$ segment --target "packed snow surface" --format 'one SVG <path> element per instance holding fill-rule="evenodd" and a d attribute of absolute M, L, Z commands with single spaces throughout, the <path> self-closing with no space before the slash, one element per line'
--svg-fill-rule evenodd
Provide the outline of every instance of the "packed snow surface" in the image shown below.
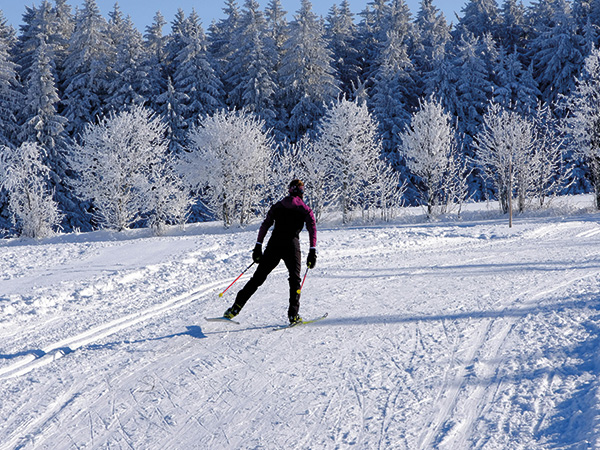
<path fill-rule="evenodd" d="M 145 230 L 64 235 L 40 241 L 7 240 L 0 242 L 0 449 L 433 449 L 583 449 L 600 447 L 600 214 L 571 207 L 558 212 L 517 217 L 511 229 L 505 216 L 467 211 L 461 220 L 431 222 L 405 216 L 390 224 L 341 226 L 326 221 L 319 226 L 319 256 L 316 269 L 309 271 L 302 295 L 301 314 L 308 319 L 329 312 L 326 320 L 282 331 L 272 329 L 287 322 L 287 274 L 282 263 L 238 316 L 241 325 L 207 322 L 203 318 L 223 314 L 247 278 L 247 274 L 221 298 L 217 295 L 249 264 L 258 226 L 227 230 L 214 223 L 191 225 L 154 238 Z M 301 237 L 305 256 L 309 239 L 305 231 Z"/>

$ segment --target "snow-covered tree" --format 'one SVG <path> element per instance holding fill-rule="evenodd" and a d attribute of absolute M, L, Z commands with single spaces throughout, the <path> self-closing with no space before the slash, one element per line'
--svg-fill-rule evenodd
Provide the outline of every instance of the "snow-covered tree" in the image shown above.
<path fill-rule="evenodd" d="M 500 16 L 500 24 L 498 36 L 499 43 L 510 52 L 515 51 L 520 53 L 524 53 L 524 48 L 527 35 L 527 23 L 525 15 L 525 8 L 521 0 L 504 0 L 501 7 Z"/>
<path fill-rule="evenodd" d="M 265 196 L 268 169 L 273 150 L 273 139 L 265 127 L 265 122 L 253 113 L 243 110 L 222 110 L 202 118 L 199 125 L 192 128 L 188 135 L 188 153 L 182 155 L 181 171 L 191 188 L 201 192 L 203 200 L 212 213 L 228 227 L 234 224 L 244 225 L 250 222 L 255 216 L 254 212 Z"/>
<path fill-rule="evenodd" d="M 532 181 L 532 192 L 536 199 L 539 207 L 547 206 L 552 198 L 558 196 L 571 185 L 573 172 L 572 167 L 567 164 L 565 154 L 567 149 L 565 131 L 548 104 L 540 104 L 536 108 L 532 116 L 534 127 L 536 147 L 536 163 L 537 168 Z"/>
<path fill-rule="evenodd" d="M 526 202 L 532 190 L 533 181 L 538 170 L 539 159 L 536 152 L 537 141 L 534 124 L 531 120 L 522 116 L 518 113 L 504 108 L 498 104 L 491 104 L 483 120 L 482 128 L 476 137 L 475 142 L 477 161 L 487 179 L 491 180 L 503 212 L 509 212 L 513 196 L 517 195 L 519 211 L 523 211 L 526 207 Z"/>
<path fill-rule="evenodd" d="M 450 41 L 450 29 L 443 14 L 434 5 L 432 0 L 421 0 L 419 10 L 415 22 L 416 29 L 417 29 L 414 47 L 413 59 L 416 71 L 421 75 L 418 80 L 421 96 L 429 96 L 435 91 L 439 91 L 439 84 L 436 83 L 434 74 L 439 67 L 446 56 L 446 47 Z"/>
<path fill-rule="evenodd" d="M 333 56 L 333 67 L 340 78 L 342 93 L 350 98 L 358 86 L 361 78 L 361 73 L 359 48 L 357 27 L 354 21 L 354 14 L 351 12 L 348 0 L 343 0 L 339 7 L 335 5 L 331 7 L 327 19 L 327 24 L 326 29 L 328 42 Z"/>
<path fill-rule="evenodd" d="M 312 12 L 312 3 L 308 0 L 302 0 L 301 8 L 294 17 L 294 21 L 290 22 L 290 34 L 285 46 L 285 54 L 280 72 L 281 80 L 285 87 L 284 91 L 287 111 L 289 115 L 288 126 L 291 140 L 297 140 L 307 131 L 313 129 L 317 122 L 324 112 L 324 105 L 335 99 L 339 91 L 338 82 L 334 74 L 331 53 L 327 46 L 323 22 Z"/>
<path fill-rule="evenodd" d="M 70 160 L 77 177 L 74 182 L 74 186 L 81 199 L 91 199 L 95 209 L 95 216 L 100 226 L 121 231 L 131 226 L 141 219 L 148 219 L 156 229 L 160 229 L 160 224 L 167 222 L 177 222 L 183 219 L 181 188 L 175 177 L 172 158 L 167 151 L 166 125 L 148 109 L 140 106 L 135 106 L 131 110 L 102 117 L 98 124 L 88 124 L 71 151 Z M 164 199 L 174 199 L 170 204 Z"/>
<path fill-rule="evenodd" d="M 493 100 L 506 108 L 516 108 L 520 113 L 525 115 L 530 114 L 534 111 L 537 105 L 540 94 L 535 81 L 532 75 L 532 65 L 527 69 L 523 68 L 520 55 L 516 50 L 511 53 L 507 53 L 503 47 L 499 53 L 498 60 L 495 71 L 495 75 L 496 87 L 493 93 Z"/>
<path fill-rule="evenodd" d="M 398 189 L 398 180 L 392 173 L 382 170 L 381 162 L 382 152 L 381 144 L 377 136 L 377 124 L 369 112 L 367 106 L 358 102 L 341 99 L 331 104 L 320 123 L 318 137 L 313 150 L 322 156 L 324 165 L 329 169 L 325 175 L 329 177 L 327 189 L 332 193 L 341 210 L 343 223 L 348 223 L 352 218 L 352 212 L 357 209 L 361 211 L 363 218 L 367 218 L 368 211 L 379 206 L 377 196 L 373 189 L 375 182 L 384 182 Z"/>
<path fill-rule="evenodd" d="M 232 56 L 235 49 L 233 47 L 233 37 L 236 33 L 239 25 L 240 15 L 239 5 L 236 0 L 225 0 L 226 5 L 223 9 L 223 14 L 224 18 L 212 23 L 208 31 L 209 51 L 215 63 L 215 69 L 220 78 L 224 79 L 229 70 L 229 66 L 232 62 Z M 227 93 L 233 88 L 225 83 L 225 92 Z"/>
<path fill-rule="evenodd" d="M 285 123 L 287 119 L 287 114 L 285 108 L 285 103 L 284 84 L 281 78 L 281 66 L 285 52 L 285 43 L 288 38 L 288 25 L 286 17 L 287 12 L 282 8 L 280 0 L 270 0 L 265 10 L 265 14 L 267 25 L 267 41 L 269 49 L 268 55 L 272 57 L 271 65 L 273 72 L 271 76 L 276 88 L 274 95 L 274 108 L 276 115 L 276 120 L 274 126 L 274 132 L 278 135 L 280 140 L 284 140 L 284 136 L 282 132 L 285 128 Z"/>
<path fill-rule="evenodd" d="M 142 91 L 148 99 L 147 105 L 158 112 L 158 107 L 156 101 L 156 97 L 161 93 L 167 91 L 167 55 L 166 50 L 167 36 L 164 36 L 163 27 L 167 24 L 161 13 L 157 12 L 154 17 L 151 25 L 146 27 L 146 31 L 144 37 L 145 58 L 143 62 L 144 70 L 147 76 L 142 85 Z"/>
<path fill-rule="evenodd" d="M 274 100 L 277 87 L 273 79 L 275 57 L 272 53 L 274 49 L 268 39 L 266 21 L 255 0 L 246 0 L 240 18 L 239 25 L 233 38 L 233 52 L 229 71 L 226 75 L 228 85 L 233 86 L 228 95 L 227 103 L 232 108 L 242 108 L 254 112 L 265 120 L 267 124 L 271 125 L 275 124 L 276 114 Z"/>
<path fill-rule="evenodd" d="M 17 66 L 12 60 L 10 50 L 12 42 L 8 33 L 3 33 L 5 36 L 0 35 L 0 145 L 9 145 L 17 140 L 18 125 L 17 114 L 22 106 L 22 94 L 19 92 L 21 87 L 17 75 Z"/>
<path fill-rule="evenodd" d="M 472 35 L 476 37 L 481 37 L 486 34 L 497 36 L 498 25 L 500 21 L 500 17 L 496 0 L 469 0 L 463 8 L 461 17 L 456 27 L 455 34 L 458 36 Z"/>
<path fill-rule="evenodd" d="M 64 106 L 64 114 L 68 118 L 67 132 L 71 135 L 75 134 L 96 117 L 104 112 L 105 102 L 108 91 L 108 84 L 111 74 L 111 62 L 113 58 L 114 49 L 107 34 L 107 22 L 101 15 L 95 0 L 85 0 L 83 8 L 78 12 L 75 29 L 69 43 L 68 55 L 65 61 L 64 78 L 64 95 L 62 99 Z"/>
<path fill-rule="evenodd" d="M 105 109 L 119 111 L 125 106 L 136 104 L 145 104 L 147 89 L 143 82 L 147 79 L 147 67 L 144 63 L 146 57 L 141 33 L 136 29 L 130 17 L 124 17 L 117 3 L 110 15 L 107 32 L 111 43 L 115 50 L 111 63 L 112 73 L 109 82 Z"/>
<path fill-rule="evenodd" d="M 62 144 L 65 137 L 64 132 L 67 120 L 57 112 L 57 106 L 59 102 L 58 92 L 54 70 L 53 55 L 50 47 L 46 44 L 44 36 L 40 34 L 40 40 L 35 51 L 25 87 L 26 91 L 26 108 L 22 112 L 25 122 L 21 131 L 21 140 L 26 141 L 35 141 L 45 148 L 49 153 L 50 158 L 56 165 L 58 156 L 54 151 Z"/>
<path fill-rule="evenodd" d="M 600 210 L 600 51 L 596 47 L 587 58 L 581 76 L 576 81 L 576 88 L 572 95 L 567 99 L 568 108 L 570 115 L 567 120 L 569 131 L 573 140 L 575 153 L 586 161 L 590 170 L 590 177 L 596 194 L 596 207 Z"/>
<path fill-rule="evenodd" d="M 528 48 L 534 67 L 534 75 L 542 93 L 542 101 L 553 104 L 561 95 L 567 95 L 575 88 L 575 77 L 582 68 L 585 57 L 583 53 L 585 46 L 585 40 L 578 30 L 568 0 L 556 0 L 548 3 L 551 10 L 550 23 L 536 23 L 536 31 L 529 42 Z"/>
<path fill-rule="evenodd" d="M 398 147 L 398 136 L 410 117 L 410 108 L 415 101 L 414 96 L 416 87 L 412 62 L 408 55 L 408 50 L 403 41 L 405 37 L 394 31 L 388 32 L 388 38 L 377 62 L 377 69 L 374 77 L 370 105 L 379 123 L 384 149 L 389 154 Z"/>
<path fill-rule="evenodd" d="M 22 236 L 33 238 L 42 238 L 53 234 L 60 223 L 61 217 L 57 203 L 53 200 L 52 195 L 48 187 L 49 175 L 49 168 L 43 163 L 44 151 L 37 143 L 25 142 L 19 148 L 0 147 L 0 189 L 6 189 L 9 196 L 9 208 L 12 214 L 14 224 Z"/>
<path fill-rule="evenodd" d="M 478 132 L 482 117 L 492 94 L 494 87 L 490 78 L 490 62 L 495 60 L 493 42 L 488 39 L 490 35 L 479 38 L 475 38 L 472 34 L 467 33 L 462 35 L 456 51 L 456 55 L 453 62 L 453 76 L 456 81 L 456 102 L 454 106 L 455 112 L 459 119 L 458 125 L 460 133 L 465 133 L 470 139 Z"/>
<path fill-rule="evenodd" d="M 183 145 L 187 130 L 197 121 L 199 117 L 211 113 L 222 106 L 223 86 L 213 67 L 208 53 L 206 36 L 197 16 L 194 11 L 185 21 L 184 28 L 181 32 L 181 38 L 184 46 L 175 58 L 176 66 L 173 76 L 173 83 L 176 93 L 181 99 L 179 110 L 183 120 L 183 129 L 178 130 L 174 129 L 171 130 L 176 141 Z"/>
<path fill-rule="evenodd" d="M 415 184 L 420 196 L 421 204 L 426 208 L 428 217 L 432 218 L 449 211 L 454 205 L 459 205 L 465 200 L 467 193 L 466 185 L 467 173 L 466 163 L 459 155 L 456 130 L 452 123 L 451 115 L 445 111 L 440 101 L 432 97 L 422 102 L 418 111 L 413 114 L 410 124 L 405 129 L 400 136 L 402 142 L 400 152 L 405 159 L 408 169 L 417 177 Z"/>

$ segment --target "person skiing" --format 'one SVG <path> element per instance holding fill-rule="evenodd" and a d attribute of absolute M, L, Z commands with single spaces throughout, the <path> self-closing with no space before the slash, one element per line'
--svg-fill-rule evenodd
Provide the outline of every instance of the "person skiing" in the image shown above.
<path fill-rule="evenodd" d="M 315 267 L 317 258 L 316 249 L 317 236 L 315 219 L 312 210 L 303 202 L 304 184 L 301 180 L 293 179 L 288 188 L 289 195 L 272 205 L 259 229 L 257 241 L 252 255 L 253 261 L 259 265 L 252 277 L 238 293 L 233 305 L 225 311 L 223 317 L 231 319 L 238 314 L 250 298 L 265 281 L 274 268 L 283 260 L 289 272 L 289 302 L 288 317 L 291 324 L 299 323 L 303 321 L 299 314 L 299 307 L 301 280 L 301 253 L 299 239 L 299 235 L 305 224 L 309 234 L 310 247 L 307 259 L 307 267 L 311 269 Z M 274 228 L 264 252 L 262 250 L 262 243 L 268 231 L 274 223 Z"/>

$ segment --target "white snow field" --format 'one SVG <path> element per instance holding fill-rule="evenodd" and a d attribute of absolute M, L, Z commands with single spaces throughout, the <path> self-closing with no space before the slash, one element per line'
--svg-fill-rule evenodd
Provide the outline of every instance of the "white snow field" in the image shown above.
<path fill-rule="evenodd" d="M 231 304 L 247 274 L 221 298 L 217 295 L 250 263 L 258 225 L 226 231 L 217 223 L 191 225 L 154 238 L 145 230 L 64 235 L 40 241 L 8 240 L 0 242 L 0 449 L 588 449 L 600 447 L 600 215 L 591 211 L 591 197 L 578 198 L 586 207 L 568 205 L 543 213 L 517 217 L 513 228 L 493 211 L 467 211 L 462 220 L 428 223 L 420 216 L 405 215 L 392 224 L 339 226 L 332 222 L 320 224 L 317 267 L 309 272 L 302 296 L 301 314 L 307 319 L 328 312 L 324 321 L 281 331 L 271 329 L 287 321 L 287 274 L 282 263 L 238 316 L 241 325 L 206 322 L 203 317 L 219 315 Z M 308 238 L 305 231 L 301 237 L 305 255 Z"/>

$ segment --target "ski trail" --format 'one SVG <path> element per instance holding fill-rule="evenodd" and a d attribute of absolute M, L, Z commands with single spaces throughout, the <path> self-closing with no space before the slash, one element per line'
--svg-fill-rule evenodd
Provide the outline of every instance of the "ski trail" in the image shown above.
<path fill-rule="evenodd" d="M 62 340 L 45 347 L 28 355 L 20 361 L 0 369 L 0 380 L 22 376 L 35 369 L 45 366 L 82 347 L 140 323 L 148 320 L 195 301 L 208 294 L 216 287 L 223 284 L 223 280 L 219 280 L 198 287 L 192 291 L 180 295 L 160 304 L 153 306 L 142 311 L 119 318 L 102 325 L 95 327 L 77 335 Z"/>
<path fill-rule="evenodd" d="M 452 357 L 444 373 L 444 377 L 434 403 L 438 409 L 422 432 L 418 441 L 420 449 L 437 448 L 446 448 L 450 450 L 471 447 L 469 440 L 476 420 L 482 416 L 482 410 L 492 401 L 495 392 L 503 382 L 502 378 L 495 379 L 494 375 L 505 361 L 499 357 L 509 335 L 521 318 L 516 314 L 501 314 L 497 317 L 487 319 L 471 334 L 471 338 L 460 344 L 468 349 L 459 361 Z M 554 285 L 550 288 L 542 291 L 535 287 L 523 293 L 504 308 L 505 312 L 515 307 L 522 298 L 529 298 L 528 302 L 521 305 L 533 304 L 548 296 L 580 281 L 599 276 L 600 271 L 594 270 L 581 275 L 573 276 Z M 489 361 L 496 361 L 492 364 L 482 364 L 477 366 L 477 377 L 488 382 L 475 384 L 474 388 L 467 384 L 481 355 Z M 454 347 L 453 355 L 457 352 Z"/>

